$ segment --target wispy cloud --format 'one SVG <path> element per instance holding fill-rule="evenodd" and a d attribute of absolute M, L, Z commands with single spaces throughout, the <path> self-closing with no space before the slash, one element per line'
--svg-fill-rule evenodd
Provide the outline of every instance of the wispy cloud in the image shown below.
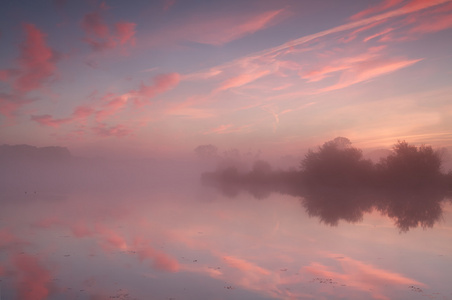
<path fill-rule="evenodd" d="M 178 272 L 180 269 L 180 265 L 178 261 L 174 258 L 169 255 L 150 246 L 148 241 L 144 239 L 139 238 L 135 238 L 133 245 L 134 249 L 136 249 L 139 259 L 142 262 L 147 260 L 151 260 L 152 266 L 156 269 L 161 271 L 172 272 Z"/>
<path fill-rule="evenodd" d="M 378 47 L 371 47 L 363 53 L 359 53 L 354 56 L 350 56 L 330 59 L 330 61 L 326 60 L 324 65 L 300 75 L 303 79 L 307 79 L 308 83 L 321 81 L 334 75 L 339 78 L 337 82 L 332 85 L 318 89 L 313 93 L 330 91 L 345 88 L 358 83 L 362 82 L 384 75 L 391 73 L 415 64 L 423 59 L 390 58 L 386 58 L 384 51 L 387 47 L 383 46 Z"/>
<path fill-rule="evenodd" d="M 270 73 L 270 71 L 268 70 L 258 70 L 254 71 L 249 71 L 238 75 L 228 79 L 221 84 L 216 91 L 218 92 L 221 91 L 236 87 L 239 87 L 254 81 Z"/>
<path fill-rule="evenodd" d="M 387 28 L 383 30 L 367 37 L 363 39 L 364 42 L 368 42 L 368 41 L 373 39 L 384 35 L 394 30 L 392 29 L 394 28 Z"/>
<path fill-rule="evenodd" d="M 332 75 L 336 72 L 343 73 L 339 82 L 330 87 L 322 91 L 338 89 L 390 73 L 418 62 L 420 59 L 394 58 L 385 58 L 381 52 L 384 46 L 369 48 L 368 52 L 352 57 L 343 58 L 322 67 L 313 70 L 312 63 L 296 63 L 290 64 L 290 60 L 283 59 L 285 55 L 292 55 L 297 48 L 333 34 L 344 33 L 350 30 L 354 30 L 353 36 L 380 25 L 385 21 L 389 19 L 412 14 L 428 8 L 435 8 L 451 1 L 449 0 L 437 0 L 431 1 L 400 6 L 397 1 L 386 1 L 379 9 L 372 9 L 373 13 L 389 10 L 389 11 L 365 18 L 292 40 L 281 45 L 248 55 L 227 63 L 213 67 L 207 70 L 184 75 L 185 78 L 204 80 L 222 80 L 213 91 L 213 94 L 233 88 L 238 88 L 270 75 L 281 76 L 286 76 L 282 70 L 297 71 L 304 78 L 314 83 Z M 394 28 L 385 28 L 378 32 L 363 38 L 368 41 L 380 36 L 385 38 Z M 377 58 L 384 64 L 380 67 L 376 66 Z M 361 15 L 364 16 L 370 15 L 371 11 Z"/>
<path fill-rule="evenodd" d="M 134 103 L 139 106 L 143 105 L 148 103 L 149 99 L 154 97 L 158 94 L 165 92 L 173 88 L 179 84 L 180 80 L 180 74 L 176 73 L 169 73 L 165 74 L 156 75 L 153 79 L 153 84 L 149 85 L 142 83 L 141 84 L 139 89 L 130 93 L 134 96 Z"/>
<path fill-rule="evenodd" d="M 115 28 L 116 36 L 119 41 L 120 46 L 121 45 L 125 45 L 126 43 L 130 43 L 133 47 L 135 44 L 135 38 L 136 30 L 135 28 L 137 24 L 129 22 L 119 22 L 115 24 Z"/>
<path fill-rule="evenodd" d="M 366 263 L 348 257 L 338 256 L 342 258 L 336 260 L 340 266 L 338 270 L 322 264 L 314 262 L 310 265 L 303 268 L 304 272 L 323 278 L 334 278 L 335 281 L 346 284 L 349 287 L 359 290 L 371 293 L 374 298 L 379 299 L 390 299 L 390 297 L 386 296 L 383 289 L 380 287 L 389 286 L 403 286 L 404 288 L 409 285 L 425 286 L 424 284 L 414 279 L 407 277 L 402 274 L 382 269 Z"/>
<path fill-rule="evenodd" d="M 18 110 L 23 106 L 29 103 L 33 102 L 33 99 L 25 97 L 25 96 L 14 94 L 10 94 L 0 93 L 0 114 L 10 118 L 14 117 Z"/>
<path fill-rule="evenodd" d="M 218 16 L 214 18 L 196 18 L 184 28 L 184 35 L 190 40 L 201 43 L 215 45 L 222 45 L 258 31 L 268 26 L 271 21 L 274 20 L 277 15 L 281 14 L 282 10 L 277 10 L 256 14 L 244 14 L 246 13 L 226 16 Z M 221 35 L 217 33 L 221 31 Z"/>
<path fill-rule="evenodd" d="M 318 90 L 318 92 L 326 92 L 344 88 L 348 87 L 352 85 L 366 81 L 384 75 L 388 74 L 407 67 L 412 65 L 422 60 L 423 59 L 416 59 L 414 60 L 391 60 L 387 61 L 383 60 L 378 60 L 366 62 L 367 63 L 358 64 L 342 73 L 340 78 L 338 82 L 331 86 Z"/>
<path fill-rule="evenodd" d="M 63 124 L 71 122 L 73 120 L 70 118 L 63 118 L 59 119 L 55 118 L 48 114 L 44 114 L 46 115 L 33 115 L 31 116 L 31 120 L 36 122 L 40 124 L 41 125 L 48 126 L 56 128 Z"/>
<path fill-rule="evenodd" d="M 357 13 L 350 17 L 351 20 L 358 20 L 373 14 L 380 13 L 394 7 L 404 1 L 402 0 L 385 0 L 375 5 L 370 7 L 358 13 Z"/>
<path fill-rule="evenodd" d="M 447 29 L 452 27 L 452 11 L 451 13 L 444 15 L 436 16 L 433 18 L 429 18 L 428 22 L 423 22 L 411 29 L 411 32 L 418 33 L 424 33 L 435 32 Z"/>
<path fill-rule="evenodd" d="M 19 69 L 15 72 L 17 76 L 15 78 L 13 82 L 13 87 L 20 92 L 29 92 L 33 90 L 41 88 L 45 81 L 54 75 L 56 68 L 55 64 L 56 58 L 54 51 L 47 45 L 45 39 L 46 35 L 33 24 L 26 23 L 22 25 L 26 35 L 25 40 L 20 46 L 20 55 L 18 59 Z"/>
<path fill-rule="evenodd" d="M 113 125 L 110 126 L 104 123 L 100 123 L 93 127 L 92 126 L 92 130 L 94 134 L 100 137 L 122 137 L 130 135 L 134 132 L 133 131 L 125 125 L 121 124 Z"/>
<path fill-rule="evenodd" d="M 42 300 L 46 299 L 50 296 L 50 292 L 52 280 L 52 275 L 50 271 L 42 265 L 36 256 L 27 254 L 17 254 L 12 257 L 12 263 L 15 268 L 15 272 L 17 272 L 17 284 L 18 298 L 26 300 Z"/>
<path fill-rule="evenodd" d="M 149 33 L 149 44 L 156 46 L 163 44 L 171 44 L 183 41 L 189 41 L 216 46 L 220 46 L 254 33 L 268 27 L 277 22 L 277 17 L 283 15 L 284 9 L 261 12 L 242 12 L 214 14 L 193 14 L 181 20 L 175 25 L 160 29 L 153 33 Z"/>
<path fill-rule="evenodd" d="M 163 10 L 166 11 L 170 9 L 171 7 L 175 5 L 176 1 L 177 0 L 164 0 L 163 6 Z"/>
<path fill-rule="evenodd" d="M 224 124 L 226 125 L 221 125 L 217 127 L 211 129 L 204 132 L 202 133 L 205 134 L 225 134 L 241 132 L 248 131 L 250 130 L 252 125 L 250 125 L 236 126 L 232 124 Z"/>
<path fill-rule="evenodd" d="M 125 22 L 123 21 L 115 23 L 112 30 L 108 24 L 107 24 L 102 16 L 102 11 L 106 9 L 106 5 L 101 5 L 96 11 L 85 14 L 81 22 L 81 26 L 85 32 L 86 35 L 83 40 L 92 47 L 93 50 L 97 51 L 101 51 L 114 48 L 119 45 L 123 46 L 127 44 L 134 46 L 135 44 L 136 24 L 131 22 Z"/>
<path fill-rule="evenodd" d="M 60 118 L 55 117 L 49 114 L 33 115 L 29 118 L 33 121 L 41 125 L 57 128 L 63 125 L 83 124 L 88 126 L 81 127 L 76 131 L 87 131 L 99 137 L 125 137 L 133 134 L 133 128 L 124 124 L 108 124 L 113 121 L 108 119 L 124 111 L 127 107 L 135 109 L 149 103 L 150 99 L 175 87 L 179 82 L 180 75 L 177 73 L 170 73 L 166 74 L 159 74 L 153 78 L 153 83 L 149 85 L 141 83 L 139 89 L 130 91 L 122 94 L 107 93 L 99 99 L 97 104 L 85 105 L 77 106 L 69 116 Z M 20 106 L 5 98 L 2 105 L 0 101 L 0 112 L 9 114 Z"/>
<path fill-rule="evenodd" d="M 353 29 L 358 28 L 377 22 L 392 18 L 409 14 L 431 7 L 450 2 L 450 0 L 434 0 L 430 1 L 421 1 L 411 5 L 406 5 L 400 8 L 384 13 L 356 21 L 337 26 L 320 32 L 298 38 L 275 47 L 271 48 L 252 54 L 246 57 L 256 59 L 268 55 L 278 53 L 283 50 L 289 49 L 293 47 L 301 45 L 322 37 L 336 33 L 342 32 Z"/>

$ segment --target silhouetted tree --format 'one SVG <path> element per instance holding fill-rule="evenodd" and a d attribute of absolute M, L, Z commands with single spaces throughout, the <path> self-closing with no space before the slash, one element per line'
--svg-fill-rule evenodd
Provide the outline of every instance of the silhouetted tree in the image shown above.
<path fill-rule="evenodd" d="M 244 169 L 246 169 L 246 163 L 242 160 L 242 156 L 239 150 L 234 148 L 223 152 L 223 154 L 219 161 L 217 168 L 220 171 L 231 167 L 237 169 L 237 171 L 239 171 L 243 172 Z"/>
<path fill-rule="evenodd" d="M 0 161 L 15 162 L 25 161 L 48 162 L 58 162 L 70 160 L 72 157 L 70 152 L 67 148 L 58 146 L 38 147 L 27 145 L 5 145 L 0 145 Z"/>
<path fill-rule="evenodd" d="M 310 217 L 319 217 L 321 222 L 331 226 L 337 226 L 340 220 L 343 220 L 350 223 L 355 223 L 363 220 L 363 213 L 372 211 L 372 206 L 375 200 L 373 194 L 368 191 L 354 188 L 328 187 L 311 187 L 308 192 L 301 194 L 301 203 Z"/>
<path fill-rule="evenodd" d="M 441 159 L 440 154 L 434 151 L 431 146 L 427 146 L 423 145 L 419 147 L 411 145 L 404 141 L 399 141 L 393 148 L 393 153 L 379 162 L 378 166 L 379 174 L 383 183 L 390 186 L 416 188 L 422 186 L 439 184 L 442 182 L 441 165 Z"/>
<path fill-rule="evenodd" d="M 194 149 L 194 151 L 199 158 L 204 159 L 214 159 L 218 158 L 218 149 L 216 146 L 209 144 L 207 145 L 200 145 Z"/>
<path fill-rule="evenodd" d="M 305 157 L 301 163 L 301 168 L 304 180 L 308 185 L 318 185 L 341 186 L 361 185 L 367 182 L 371 175 L 373 165 L 371 161 L 363 159 L 362 151 L 351 146 L 351 142 L 347 138 L 339 137 L 325 143 L 316 151 L 309 150 Z"/>
<path fill-rule="evenodd" d="M 452 188 L 452 172 L 446 175 L 441 173 L 441 154 L 428 146 L 414 147 L 403 141 L 395 145 L 393 151 L 374 168 L 371 161 L 363 159 L 361 150 L 353 147 L 347 138 L 340 137 L 325 143 L 315 151 L 310 150 L 301 163 L 301 171 L 274 171 L 268 162 L 260 160 L 255 161 L 250 172 L 243 172 L 243 163 L 238 164 L 240 157 L 238 151 L 232 150 L 224 156 L 232 161 L 211 173 L 204 173 L 202 177 L 204 183 L 217 188 L 227 197 L 235 197 L 242 191 L 247 191 L 256 198 L 261 199 L 268 197 L 273 191 L 298 197 L 309 216 L 318 217 L 322 223 L 335 226 L 341 221 L 358 222 L 362 220 L 364 214 L 376 209 L 393 220 L 402 233 L 416 227 L 431 228 L 442 215 L 441 203 L 446 199 L 447 187 Z"/>
<path fill-rule="evenodd" d="M 395 224 L 400 230 L 402 232 L 406 232 L 410 229 L 418 227 L 426 228 L 430 228 L 442 217 L 442 211 L 441 204 L 444 199 L 446 194 L 444 189 L 432 188 L 421 188 L 414 189 L 383 189 L 379 194 L 379 201 L 375 203 L 378 210 L 383 214 L 394 220 Z"/>

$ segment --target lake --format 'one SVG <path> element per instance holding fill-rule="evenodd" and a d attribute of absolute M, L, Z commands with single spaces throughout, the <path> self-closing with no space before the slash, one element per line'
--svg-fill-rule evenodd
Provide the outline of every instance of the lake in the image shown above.
<path fill-rule="evenodd" d="M 124 185 L 106 184 L 101 187 L 82 185 L 72 188 L 41 188 L 37 185 L 16 186 L 2 191 L 0 217 L 0 271 L 1 299 L 159 299 L 163 300 L 194 299 L 423 299 L 452 299 L 450 276 L 452 265 L 452 199 L 441 200 L 430 223 L 411 223 L 405 230 L 396 224 L 402 215 L 410 213 L 402 209 L 384 210 L 369 205 L 348 219 L 342 214 L 330 220 L 321 210 L 314 210 L 304 198 L 276 193 L 257 198 L 247 191 L 240 191 L 231 197 L 214 188 L 202 185 L 198 176 L 191 176 L 189 180 L 149 180 L 148 184 Z M 341 210 L 341 202 L 330 214 Z"/>

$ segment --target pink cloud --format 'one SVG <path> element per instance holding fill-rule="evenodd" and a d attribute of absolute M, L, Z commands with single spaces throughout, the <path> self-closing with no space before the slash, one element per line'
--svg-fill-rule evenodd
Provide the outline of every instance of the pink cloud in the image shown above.
<path fill-rule="evenodd" d="M 413 60 L 391 60 L 387 61 L 381 60 L 376 60 L 362 63 L 355 66 L 347 70 L 342 73 L 338 83 L 326 88 L 320 90 L 319 92 L 325 92 L 345 88 L 352 85 L 362 82 L 384 75 L 391 73 L 410 66 L 422 60 L 423 59 L 417 59 Z"/>
<path fill-rule="evenodd" d="M 340 270 L 335 270 L 331 267 L 326 266 L 315 262 L 310 265 L 303 268 L 303 271 L 317 277 L 324 278 L 330 278 L 339 283 L 343 283 L 352 288 L 371 293 L 375 299 L 390 299 L 389 297 L 385 296 L 382 287 L 387 286 L 399 286 L 405 288 L 410 285 L 426 286 L 422 283 L 398 273 L 380 269 L 370 264 L 367 264 L 351 258 L 341 256 L 338 262 L 340 265 Z"/>
<path fill-rule="evenodd" d="M 271 272 L 250 262 L 236 257 L 228 256 L 224 256 L 223 258 L 226 263 L 231 267 L 238 269 L 245 273 L 250 273 L 268 276 L 272 273 Z"/>
<path fill-rule="evenodd" d="M 88 35 L 90 35 L 103 39 L 108 37 L 109 35 L 109 29 L 107 25 L 105 23 L 100 13 L 101 12 L 93 12 L 86 14 L 83 18 L 81 24 L 82 27 Z"/>
<path fill-rule="evenodd" d="M 4 229 L 0 229 L 0 248 L 6 247 L 7 245 L 18 242 L 19 240 L 15 235 L 11 233 L 11 230 L 3 228 Z"/>
<path fill-rule="evenodd" d="M 216 114 L 211 111 L 212 110 L 206 109 L 189 107 L 182 105 L 178 105 L 176 106 L 170 107 L 166 110 L 166 114 L 169 115 L 182 116 L 195 119 L 202 119 L 211 118 L 216 116 Z"/>
<path fill-rule="evenodd" d="M 32 115 L 31 120 L 36 122 L 44 126 L 48 126 L 56 128 L 64 124 L 67 124 L 76 121 L 83 122 L 90 116 L 94 113 L 94 109 L 88 106 L 77 106 L 74 110 L 70 117 L 62 118 L 55 118 L 49 114 L 39 115 Z"/>
<path fill-rule="evenodd" d="M 175 3 L 177 1 L 173 0 L 164 0 L 164 4 L 163 9 L 165 11 L 169 10 Z"/>
<path fill-rule="evenodd" d="M 119 249 L 124 250 L 128 249 L 127 243 L 122 236 L 121 236 L 116 233 L 111 231 L 112 232 L 109 232 L 104 235 L 105 241 L 105 242 L 108 246 L 112 246 L 116 249 Z"/>
<path fill-rule="evenodd" d="M 200 43 L 218 46 L 225 44 L 261 30 L 271 25 L 272 22 L 276 22 L 276 18 L 282 15 L 284 10 L 274 10 L 259 13 L 251 12 L 253 13 L 245 12 L 232 14 L 210 15 L 194 15 L 187 19 L 183 20 L 175 26 L 169 27 L 158 31 L 155 35 L 151 35 L 152 40 L 149 43 L 160 45 L 165 43 L 183 40 L 187 40 Z"/>
<path fill-rule="evenodd" d="M 185 30 L 188 35 L 188 39 L 201 43 L 216 45 L 222 45 L 234 40 L 238 39 L 244 36 L 261 30 L 269 25 L 270 21 L 275 20 L 273 19 L 283 11 L 281 10 L 275 10 L 266 12 L 256 15 L 243 14 L 238 16 L 218 17 L 219 18 L 205 20 L 200 22 L 198 21 L 188 25 Z M 223 33 L 218 34 L 219 30 Z"/>
<path fill-rule="evenodd" d="M 237 76 L 231 78 L 223 82 L 217 90 L 218 91 L 226 90 L 231 88 L 243 86 L 244 85 L 254 81 L 270 73 L 270 71 L 268 70 L 258 70 L 260 71 L 250 72 L 244 73 Z"/>
<path fill-rule="evenodd" d="M 210 118 L 216 116 L 215 109 L 199 108 L 193 106 L 200 105 L 208 101 L 209 97 L 203 96 L 191 96 L 184 101 L 177 103 L 173 103 L 166 108 L 165 113 L 167 115 L 171 115 L 182 116 L 191 118 L 198 119 Z"/>
<path fill-rule="evenodd" d="M 79 106 L 75 108 L 72 114 L 72 117 L 75 119 L 85 119 L 92 115 L 93 114 L 95 110 L 91 107 L 87 106 Z"/>
<path fill-rule="evenodd" d="M 288 278 L 283 279 L 279 273 L 266 269 L 251 261 L 236 257 L 227 255 L 222 257 L 224 262 L 230 267 L 225 273 L 210 272 L 211 276 L 216 277 L 222 277 L 221 279 L 235 284 L 247 290 L 256 291 L 276 299 L 304 299 L 310 295 L 293 292 L 283 287 L 287 281 L 285 280 Z M 292 278 L 298 281 L 299 283 L 300 277 L 296 278 Z"/>
<path fill-rule="evenodd" d="M 367 25 L 361 27 L 353 31 L 345 37 L 340 40 L 346 43 L 349 42 L 353 40 L 362 32 L 366 31 L 383 23 L 385 21 L 376 21 L 378 22 L 371 23 Z"/>
<path fill-rule="evenodd" d="M 358 20 L 373 14 L 382 12 L 397 5 L 403 1 L 404 0 L 384 0 L 378 4 L 362 11 L 349 18 L 353 20 Z"/>
<path fill-rule="evenodd" d="M 151 247 L 147 245 L 144 249 L 137 251 L 140 261 L 147 259 L 152 260 L 152 266 L 157 269 L 163 271 L 172 272 L 176 272 L 180 270 L 180 266 L 177 260 L 171 257 L 167 254 L 160 251 L 158 251 Z"/>
<path fill-rule="evenodd" d="M 120 124 L 119 125 L 109 126 L 103 123 L 99 123 L 99 124 L 92 128 L 93 133 L 98 136 L 103 137 L 112 137 L 110 136 L 118 137 L 122 137 L 130 135 L 134 132 L 133 131 L 124 125 Z"/>
<path fill-rule="evenodd" d="M 406 9 L 415 11 L 424 9 L 425 8 L 430 7 L 433 5 L 437 5 L 442 4 L 446 2 L 449 2 L 449 0 L 434 0 L 430 1 L 418 0 L 412 0 L 402 7 L 402 9 Z"/>
<path fill-rule="evenodd" d="M 9 72 L 6 71 L 8 70 L 0 70 L 0 80 L 3 81 L 7 80 L 9 77 Z"/>
<path fill-rule="evenodd" d="M 128 22 L 119 22 L 115 24 L 115 27 L 116 35 L 118 39 L 120 44 L 123 45 L 127 43 L 129 41 L 131 45 L 135 45 L 135 40 L 134 35 L 135 37 L 136 32 L 135 28 L 137 24 Z"/>
<path fill-rule="evenodd" d="M 0 80 L 3 81 L 8 81 L 10 79 L 14 76 L 20 74 L 20 71 L 15 69 L 7 69 L 3 70 L 0 70 Z"/>
<path fill-rule="evenodd" d="M 14 87 L 21 92 L 28 92 L 32 90 L 40 88 L 46 79 L 50 77 L 54 74 L 56 67 L 54 63 L 55 57 L 52 49 L 47 46 L 45 40 L 46 35 L 42 32 L 33 24 L 24 24 L 23 28 L 26 34 L 26 39 L 21 45 L 21 54 L 18 60 L 21 67 L 19 75 L 14 82 Z"/>
<path fill-rule="evenodd" d="M 102 98 L 107 99 L 108 99 L 107 103 L 101 106 L 103 107 L 97 111 L 96 112 L 96 120 L 100 121 L 105 119 L 107 117 L 115 114 L 126 106 L 128 102 L 129 96 L 128 94 L 117 96 L 110 94 L 108 94 Z"/>
<path fill-rule="evenodd" d="M 435 32 L 447 29 L 452 27 L 452 16 L 450 13 L 449 15 L 437 16 L 428 19 L 428 22 L 422 22 L 418 25 L 411 29 L 411 32 L 420 33 L 424 33 Z"/>
<path fill-rule="evenodd" d="M 234 40 L 246 35 L 260 30 L 266 27 L 270 21 L 272 21 L 276 16 L 280 14 L 283 10 L 272 11 L 266 12 L 250 18 L 244 23 L 238 24 L 235 28 L 233 27 L 228 31 L 226 31 L 226 41 L 230 40 Z"/>
<path fill-rule="evenodd" d="M 149 99 L 174 87 L 180 82 L 180 75 L 177 73 L 169 73 L 167 74 L 161 74 L 154 77 L 152 85 L 146 85 L 142 83 L 138 90 L 120 95 L 116 95 L 111 93 L 107 94 L 100 99 L 106 103 L 100 104 L 97 108 L 90 106 L 84 105 L 76 107 L 70 116 L 63 118 L 56 118 L 49 114 L 37 115 L 32 115 L 30 119 L 44 126 L 48 126 L 56 128 L 64 124 L 69 124 L 73 122 L 84 123 L 89 117 L 94 116 L 96 121 L 100 122 L 124 109 L 131 98 L 134 100 L 134 104 L 139 106 L 147 103 Z M 106 137 L 113 136 L 120 137 L 132 134 L 132 130 L 121 124 L 109 126 L 103 123 L 98 123 L 90 129 L 96 136 Z M 7 115 L 11 114 L 21 106 L 20 102 L 14 102 L 5 97 L 0 97 L 0 113 Z"/>
<path fill-rule="evenodd" d="M 47 299 L 50 295 L 51 278 L 52 278 L 50 271 L 41 265 L 36 257 L 28 254 L 17 254 L 12 257 L 12 262 L 18 273 L 18 284 L 17 288 L 18 294 L 18 299 L 31 300 L 36 300 Z"/>
<path fill-rule="evenodd" d="M 90 38 L 84 38 L 83 40 L 88 44 L 90 45 L 93 50 L 98 51 L 102 51 L 115 48 L 117 44 L 116 43 L 115 41 L 111 39 L 101 40 L 97 40 Z"/>
<path fill-rule="evenodd" d="M 165 74 L 156 75 L 153 79 L 153 85 L 146 85 L 143 83 L 141 83 L 140 88 L 136 91 L 130 92 L 138 98 L 135 100 L 135 104 L 139 106 L 145 104 L 149 98 L 153 98 L 158 94 L 162 93 L 171 89 L 178 85 L 180 80 L 180 74 L 176 73 L 169 73 Z"/>
<path fill-rule="evenodd" d="M 417 59 L 391 58 L 393 59 L 384 58 L 384 52 L 385 46 L 380 46 L 378 47 L 371 47 L 366 52 L 353 56 L 345 57 L 333 60 L 321 67 L 300 75 L 303 79 L 307 79 L 310 82 L 314 82 L 322 80 L 335 74 L 339 77 L 339 80 L 334 84 L 328 87 L 320 89 L 314 93 L 340 89 L 381 76 L 391 73 L 414 64 L 422 60 L 423 59 Z"/>
<path fill-rule="evenodd" d="M 80 238 L 85 237 L 92 236 L 94 232 L 87 227 L 86 224 L 79 222 L 78 222 L 72 226 L 71 229 L 72 232 L 74 236 Z"/>
<path fill-rule="evenodd" d="M 48 126 L 52 127 L 57 128 L 61 125 L 64 124 L 71 122 L 73 120 L 70 118 L 65 118 L 57 119 L 48 114 L 44 114 L 46 115 L 33 115 L 31 116 L 31 120 L 36 122 L 44 126 Z"/>
<path fill-rule="evenodd" d="M 379 32 L 367 37 L 362 40 L 365 42 L 366 42 L 377 37 L 384 35 L 392 31 L 394 29 L 392 28 L 387 28 Z"/>
<path fill-rule="evenodd" d="M 205 135 L 208 134 L 225 134 L 239 132 L 247 131 L 250 129 L 251 125 L 237 126 L 239 127 L 232 125 L 234 124 L 228 124 L 226 125 L 220 125 L 220 126 L 209 130 L 204 132 L 203 134 Z"/>
<path fill-rule="evenodd" d="M 264 57 L 264 56 L 280 54 L 284 51 L 292 49 L 297 46 L 315 41 L 326 36 L 337 33 L 346 31 L 357 28 L 361 28 L 370 24 L 374 24 L 378 22 L 382 22 L 392 18 L 411 14 L 427 8 L 434 7 L 450 2 L 450 0 L 437 0 L 427 1 L 421 0 L 416 2 L 412 2 L 402 7 L 370 17 L 341 25 L 319 32 L 298 38 L 277 46 L 253 54 L 241 59 L 256 59 Z"/>
<path fill-rule="evenodd" d="M 105 22 L 101 14 L 101 10 L 107 9 L 104 3 L 103 3 L 98 11 L 87 13 L 82 20 L 81 25 L 87 35 L 83 40 L 88 44 L 96 51 L 101 51 L 114 48 L 118 45 L 124 45 L 128 43 L 133 46 L 135 45 L 135 39 L 134 37 L 136 33 L 135 29 L 136 25 L 135 23 L 127 22 L 117 22 L 114 26 L 114 35 L 109 27 Z"/>
<path fill-rule="evenodd" d="M 21 96 L 6 94 L 0 93 L 0 114 L 1 114 L 8 117 L 14 117 L 15 113 L 24 105 L 30 102 L 32 102 L 31 100 Z"/>
<path fill-rule="evenodd" d="M 63 223 L 59 218 L 52 216 L 50 217 L 46 217 L 37 222 L 33 223 L 33 227 L 44 228 L 49 228 L 58 225 L 62 225 Z"/>
<path fill-rule="evenodd" d="M 306 73 L 301 75 L 302 78 L 308 80 L 308 82 L 314 82 L 322 80 L 327 77 L 331 76 L 331 74 L 340 71 L 342 71 L 353 68 L 355 66 L 360 63 L 373 60 L 382 55 L 380 52 L 385 48 L 382 46 L 378 47 L 374 47 L 370 48 L 364 53 L 358 55 L 341 58 L 331 62 L 327 65 L 310 71 Z"/>

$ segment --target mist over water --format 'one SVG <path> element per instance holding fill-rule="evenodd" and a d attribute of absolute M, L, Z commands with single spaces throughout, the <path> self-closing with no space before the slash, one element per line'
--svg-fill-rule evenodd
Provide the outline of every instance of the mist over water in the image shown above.
<path fill-rule="evenodd" d="M 239 155 L 236 151 L 200 157 L 196 150 L 193 159 L 166 160 L 148 159 L 113 160 L 74 157 L 61 148 L 2 148 L 0 232 L 0 279 L 2 299 L 313 299 L 423 299 L 427 297 L 441 299 L 451 297 L 448 276 L 452 264 L 451 249 L 452 205 L 448 188 L 430 186 L 400 189 L 360 184 L 304 184 L 298 168 L 280 168 L 264 161 L 256 154 Z"/>
<path fill-rule="evenodd" d="M 20 0 L 0 3 L 0 300 L 187 300 L 410 299 L 452 299 L 451 281 L 452 259 L 452 84 L 452 0 L 279 1 L 275 0 L 217 1 Z"/>

